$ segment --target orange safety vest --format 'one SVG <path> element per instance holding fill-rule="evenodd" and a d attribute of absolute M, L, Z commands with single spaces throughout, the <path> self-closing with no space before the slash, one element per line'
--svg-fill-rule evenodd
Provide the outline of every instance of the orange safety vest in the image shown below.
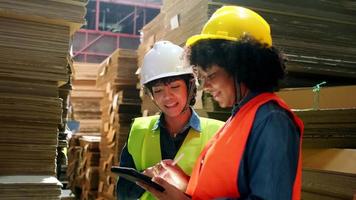
<path fill-rule="evenodd" d="M 195 165 L 188 185 L 186 193 L 193 197 L 191 199 L 211 199 L 221 197 L 237 198 L 241 196 L 237 186 L 238 180 L 238 171 L 244 151 L 254 120 L 258 108 L 269 101 L 275 101 L 280 106 L 289 112 L 293 118 L 293 120 L 300 130 L 300 144 L 298 164 L 296 177 L 294 183 L 292 197 L 293 200 L 300 200 L 301 194 L 301 152 L 302 138 L 304 126 L 302 121 L 297 117 L 279 97 L 272 93 L 262 93 L 251 100 L 242 106 L 238 114 L 234 117 L 230 117 L 230 118 L 225 125 L 208 143 L 200 155 Z"/>

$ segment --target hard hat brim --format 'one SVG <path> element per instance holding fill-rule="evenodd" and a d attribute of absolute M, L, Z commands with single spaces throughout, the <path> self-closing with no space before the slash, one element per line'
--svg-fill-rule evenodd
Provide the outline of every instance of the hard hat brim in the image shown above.
<path fill-rule="evenodd" d="M 186 43 L 187 48 L 188 47 L 193 45 L 197 42 L 201 40 L 208 39 L 222 39 L 232 41 L 237 41 L 238 39 L 239 38 L 225 36 L 212 34 L 198 34 L 200 35 L 195 35 L 189 38 L 188 39 Z"/>
<path fill-rule="evenodd" d="M 189 74 L 193 74 L 193 71 L 185 71 L 181 72 L 174 72 L 161 74 L 156 76 L 152 77 L 149 79 L 143 82 L 141 82 L 142 85 L 146 84 L 150 82 L 158 79 L 163 78 L 169 77 L 182 75 Z"/>

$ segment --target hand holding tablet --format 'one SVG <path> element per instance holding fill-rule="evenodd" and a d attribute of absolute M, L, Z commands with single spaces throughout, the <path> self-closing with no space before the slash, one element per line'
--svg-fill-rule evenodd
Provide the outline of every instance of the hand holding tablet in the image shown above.
<path fill-rule="evenodd" d="M 151 177 L 145 175 L 139 172 L 132 168 L 123 167 L 113 166 L 111 169 L 111 171 L 117 174 L 121 177 L 133 182 L 143 182 L 156 189 L 159 191 L 163 192 L 165 190 L 163 187 L 156 183 L 151 180 Z"/>

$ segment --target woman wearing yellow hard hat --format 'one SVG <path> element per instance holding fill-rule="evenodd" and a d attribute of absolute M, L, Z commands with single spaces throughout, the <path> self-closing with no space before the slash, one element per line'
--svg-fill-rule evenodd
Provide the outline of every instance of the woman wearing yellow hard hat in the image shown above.
<path fill-rule="evenodd" d="M 303 123 L 274 92 L 278 87 L 279 80 L 283 78 L 285 73 L 284 59 L 277 49 L 273 47 L 269 25 L 262 17 L 250 9 L 234 6 L 226 6 L 217 10 L 205 25 L 201 34 L 189 38 L 187 42 L 189 49 L 187 56 L 191 65 L 197 67 L 198 76 L 205 91 L 210 93 L 221 107 L 233 107 L 231 116 L 225 124 L 204 148 L 197 161 L 190 177 L 186 175 L 178 168 L 167 163 L 161 163 L 170 175 L 178 180 L 189 180 L 184 193 L 173 187 L 164 179 L 155 176 L 154 180 L 165 188 L 166 192 L 159 192 L 146 185 L 142 185 L 159 199 L 268 199 L 273 200 L 300 199 L 301 191 L 301 142 L 303 131 Z"/>

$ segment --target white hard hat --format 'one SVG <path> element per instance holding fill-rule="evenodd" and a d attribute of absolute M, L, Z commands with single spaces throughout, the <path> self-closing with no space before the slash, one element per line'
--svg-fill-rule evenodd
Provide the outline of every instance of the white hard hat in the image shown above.
<path fill-rule="evenodd" d="M 142 67 L 140 72 L 141 76 L 141 84 L 143 85 L 151 81 L 162 78 L 166 77 L 175 76 L 186 74 L 194 74 L 190 66 L 184 64 L 183 52 L 183 48 L 168 41 L 159 41 L 154 44 L 152 49 L 148 51 L 144 57 Z"/>

